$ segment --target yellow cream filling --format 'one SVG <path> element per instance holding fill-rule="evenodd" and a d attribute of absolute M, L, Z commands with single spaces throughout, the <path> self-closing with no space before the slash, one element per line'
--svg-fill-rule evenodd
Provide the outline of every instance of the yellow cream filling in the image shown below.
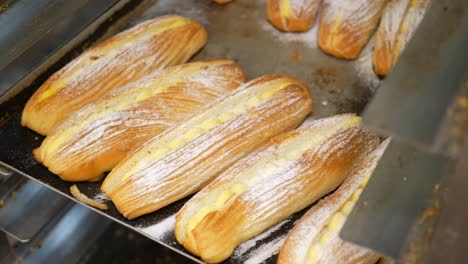
<path fill-rule="evenodd" d="M 332 35 L 333 34 L 336 34 L 340 25 L 342 24 L 344 17 L 345 12 L 350 4 L 349 1 L 344 1 L 341 5 L 341 7 L 335 19 L 335 21 L 331 30 Z"/>
<path fill-rule="evenodd" d="M 408 5 L 399 28 L 398 35 L 399 36 L 407 34 L 409 30 L 408 27 L 407 23 L 405 23 L 406 19 L 406 17 L 410 8 L 413 8 L 420 4 L 420 0 L 412 0 Z M 405 43 L 401 43 L 400 38 L 398 38 L 396 43 L 395 46 L 394 55 L 395 63 L 401 52 L 401 51 L 404 47 Z"/>
<path fill-rule="evenodd" d="M 285 19 L 289 19 L 291 16 L 292 10 L 291 12 L 291 7 L 289 1 L 291 0 L 280 0 L 280 11 L 282 15 Z"/>
<path fill-rule="evenodd" d="M 148 36 L 152 36 L 157 35 L 169 30 L 186 25 L 190 22 L 190 20 L 178 18 L 176 18 L 169 21 L 165 21 L 161 23 L 156 24 L 148 30 L 147 29 L 148 33 L 144 34 L 140 34 L 137 36 L 133 37 L 124 44 L 120 46 L 119 50 L 129 46 L 142 40 L 148 38 Z M 41 102 L 50 97 L 54 95 L 68 84 L 72 80 L 78 77 L 82 72 L 84 67 L 86 67 L 89 63 L 89 61 L 85 61 L 81 67 L 73 72 L 72 74 L 66 77 L 62 78 L 58 80 L 46 90 L 38 96 L 38 102 Z M 90 52 L 89 57 L 91 57 L 94 55 Z M 105 50 L 114 50 L 109 48 L 108 48 Z M 111 56 L 111 54 L 107 54 L 106 56 Z"/>
<path fill-rule="evenodd" d="M 211 205 L 208 205 L 199 210 L 188 222 L 186 229 L 187 236 L 191 236 L 191 231 L 204 219 L 206 215 L 212 212 L 220 210 L 225 206 L 226 202 L 232 198 L 237 196 L 242 193 L 246 191 L 246 186 L 240 183 L 236 183 L 229 188 L 220 192 L 220 193 L 215 200 L 215 203 Z"/>
<path fill-rule="evenodd" d="M 338 211 L 333 214 L 320 232 L 318 240 L 313 243 L 309 248 L 307 255 L 308 261 L 313 263 L 319 261 L 321 253 L 323 249 L 341 229 L 345 222 L 347 217 L 351 211 L 366 185 L 370 177 L 371 176 L 366 176 L 362 181 L 357 190 L 353 192 L 347 200 L 341 207 Z"/>
<path fill-rule="evenodd" d="M 178 137 L 175 137 L 169 140 L 169 143 L 157 148 L 164 148 L 164 151 L 156 150 L 153 155 L 150 156 L 153 161 L 158 159 L 170 151 L 184 144 L 194 138 L 203 133 L 228 120 L 238 114 L 246 112 L 250 108 L 259 105 L 264 101 L 270 98 L 275 94 L 281 90 L 293 83 L 289 81 L 285 81 L 280 83 L 276 87 L 265 92 L 258 96 L 251 98 L 245 102 L 236 106 L 235 108 L 228 112 L 223 112 L 212 118 L 204 120 L 198 127 L 192 128 L 187 131 L 182 133 L 182 138 Z M 129 170 L 120 178 L 122 182 L 135 173 L 141 168 L 138 165 Z"/>
<path fill-rule="evenodd" d="M 71 138 L 79 132 L 98 120 L 102 119 L 115 113 L 124 110 L 137 103 L 148 99 L 154 96 L 167 90 L 170 86 L 162 86 L 158 88 L 146 91 L 136 96 L 133 100 L 129 100 L 124 96 L 121 98 L 119 98 L 119 102 L 114 105 L 110 107 L 102 107 L 105 109 L 98 109 L 88 118 L 73 126 L 69 129 L 66 129 L 60 134 L 53 139 L 46 145 L 44 150 L 47 155 L 57 150 L 60 146 Z M 144 88 L 142 87 L 136 87 L 131 90 L 137 91 Z"/>
<path fill-rule="evenodd" d="M 211 212 L 222 209 L 226 201 L 227 201 L 232 197 L 237 196 L 246 191 L 251 182 L 261 175 L 269 175 L 275 171 L 278 168 L 283 166 L 287 163 L 297 159 L 300 156 L 308 149 L 312 148 L 332 135 L 341 129 L 355 126 L 361 123 L 361 118 L 356 116 L 349 119 L 341 125 L 327 131 L 327 133 L 306 133 L 301 136 L 301 138 L 307 138 L 307 144 L 303 144 L 301 145 L 293 151 L 288 153 L 281 153 L 287 158 L 280 157 L 274 162 L 261 160 L 257 163 L 258 165 L 250 168 L 242 173 L 249 178 L 242 184 L 238 183 L 229 189 L 222 191 L 218 196 L 214 205 L 209 205 L 204 207 L 189 220 L 186 230 L 186 234 L 189 236 L 191 232 L 206 215 Z M 243 175 L 238 178 L 245 178 Z M 290 156 L 292 152 L 295 156 Z"/>
<path fill-rule="evenodd" d="M 418 5 L 420 2 L 420 0 L 412 0 L 409 5 L 410 7 L 414 7 Z"/>

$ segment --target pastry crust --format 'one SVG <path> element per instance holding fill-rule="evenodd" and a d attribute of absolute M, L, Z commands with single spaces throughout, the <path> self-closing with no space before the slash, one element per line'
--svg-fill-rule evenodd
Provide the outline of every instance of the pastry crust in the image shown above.
<path fill-rule="evenodd" d="M 153 138 L 126 158 L 114 168 L 105 180 L 101 188 L 112 200 L 118 209 L 126 218 L 131 219 L 157 210 L 171 203 L 187 196 L 199 190 L 226 168 L 243 156 L 258 147 L 271 137 L 296 127 L 311 112 L 312 104 L 307 87 L 295 79 L 274 75 L 257 78 L 243 85 L 231 93 L 204 108 L 195 116 Z"/>
<path fill-rule="evenodd" d="M 326 53 L 334 56 L 338 58 L 349 59 L 353 59 L 357 58 L 369 39 L 375 28 L 376 28 L 387 0 L 356 0 L 352 1 L 346 0 L 325 0 L 322 6 L 319 23 L 318 36 L 318 43 L 320 48 Z"/>
<path fill-rule="evenodd" d="M 36 159 L 64 180 L 69 181 L 92 181 L 100 179 L 105 171 L 109 171 L 126 156 L 128 152 L 166 129 L 191 116 L 208 103 L 232 91 L 245 81 L 245 76 L 240 66 L 232 61 L 224 60 L 199 62 L 174 66 L 154 73 L 142 79 L 115 90 L 97 101 L 86 106 L 71 117 L 46 138 L 38 149 L 34 151 Z"/>
<path fill-rule="evenodd" d="M 26 104 L 22 117 L 22 124 L 43 135 L 48 135 L 59 125 L 75 112 L 87 104 L 98 99 L 110 91 L 140 78 L 156 70 L 185 62 L 206 43 L 207 33 L 203 26 L 197 22 L 183 17 L 170 15 L 156 18 L 137 25 L 89 49 L 50 77 L 34 94 Z"/>
<path fill-rule="evenodd" d="M 206 263 L 220 262 L 229 257 L 240 243 L 257 235 L 294 213 L 303 209 L 321 197 L 339 186 L 352 169 L 354 164 L 377 146 L 379 140 L 376 136 L 358 127 L 361 118 L 348 114 L 315 121 L 288 133 L 275 137 L 261 148 L 237 162 L 206 187 L 194 196 L 176 215 L 175 235 L 177 240 L 190 252 L 201 257 Z"/>
<path fill-rule="evenodd" d="M 76 184 L 70 187 L 70 192 L 72 195 L 74 197 L 79 201 L 83 203 L 94 207 L 103 210 L 108 210 L 108 206 L 106 204 L 98 202 L 86 196 L 85 194 L 81 193 Z"/>
<path fill-rule="evenodd" d="M 405 47 L 414 34 L 424 16 L 431 4 L 431 0 L 393 0 L 388 3 L 384 10 L 382 19 L 377 33 L 377 37 L 373 57 L 375 72 L 380 76 L 386 76 L 393 68 Z"/>
<path fill-rule="evenodd" d="M 320 4 L 321 0 L 268 0 L 267 5 L 267 16 L 269 21 L 277 28 L 284 31 L 295 32 L 304 32 L 310 29 L 314 23 L 316 14 Z"/>
<path fill-rule="evenodd" d="M 290 232 L 280 252 L 278 259 L 278 264 L 298 263 L 310 263 L 339 264 L 343 263 L 358 264 L 375 264 L 380 256 L 373 252 L 342 240 L 338 236 L 339 232 L 347 216 L 350 212 L 376 166 L 380 158 L 384 152 L 390 140 L 391 139 L 387 139 L 374 151 L 367 156 L 354 168 L 352 173 L 338 189 L 331 195 L 321 201 L 310 209 L 298 222 Z"/>

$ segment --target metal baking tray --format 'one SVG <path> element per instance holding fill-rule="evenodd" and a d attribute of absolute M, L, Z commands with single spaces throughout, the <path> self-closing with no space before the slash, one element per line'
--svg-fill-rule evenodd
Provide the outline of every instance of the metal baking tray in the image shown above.
<path fill-rule="evenodd" d="M 211 59 L 232 59 L 242 65 L 249 80 L 262 75 L 276 73 L 295 77 L 307 84 L 310 89 L 314 103 L 314 110 L 309 118 L 319 118 L 347 112 L 360 113 L 381 81 L 375 75 L 372 68 L 372 54 L 373 40 L 370 41 L 358 59 L 353 61 L 338 60 L 321 52 L 317 46 L 317 26 L 305 33 L 283 33 L 272 27 L 266 20 L 266 1 L 236 0 L 226 5 L 218 5 L 209 0 L 161 0 L 159 1 L 147 1 L 144 11 L 134 15 L 122 30 L 145 20 L 165 14 L 179 14 L 200 21 L 206 28 L 209 35 L 207 44 L 191 61 Z M 21 112 L 26 102 L 45 78 L 34 82 L 12 98 L 0 105 L 0 164 L 16 172 L 32 179 L 71 199 L 69 188 L 72 184 L 63 181 L 34 160 L 32 150 L 40 145 L 43 137 L 20 125 Z M 155 212 L 130 221 L 121 216 L 111 202 L 106 200 L 99 192 L 100 182 L 78 184 L 79 189 L 91 198 L 104 200 L 109 206 L 109 210 L 103 211 L 93 208 L 92 209 L 200 263 L 198 258 L 192 256 L 177 243 L 173 234 L 174 215 L 188 198 L 175 203 Z M 299 217 L 304 213 L 306 209 L 295 214 L 256 237 L 240 245 L 225 263 L 272 263 L 288 232 Z"/>

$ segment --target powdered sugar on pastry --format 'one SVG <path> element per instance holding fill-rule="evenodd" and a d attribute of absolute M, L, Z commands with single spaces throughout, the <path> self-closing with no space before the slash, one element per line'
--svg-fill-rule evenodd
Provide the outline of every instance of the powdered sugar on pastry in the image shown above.
<path fill-rule="evenodd" d="M 338 236 L 340 230 L 344 223 L 347 216 L 351 211 L 362 190 L 365 186 L 389 142 L 389 138 L 370 154 L 355 167 L 351 175 L 336 192 L 326 198 L 310 209 L 299 221 L 291 231 L 279 256 L 279 263 L 343 263 L 344 259 L 348 263 L 375 263 L 379 256 L 369 251 L 341 240 Z"/>
<path fill-rule="evenodd" d="M 374 62 L 375 70 L 378 75 L 385 76 L 392 70 L 404 48 L 413 35 L 419 24 L 430 6 L 430 0 L 394 0 L 389 2 L 384 11 L 383 15 L 377 34 L 377 39 L 374 54 Z"/>
<path fill-rule="evenodd" d="M 276 27 L 284 31 L 299 32 L 303 32 L 308 30 L 313 24 L 321 0 L 269 0 L 267 3 L 267 16 L 269 21 Z"/>
<path fill-rule="evenodd" d="M 187 61 L 190 57 L 204 45 L 207 37 L 204 28 L 197 22 L 178 16 L 163 16 L 140 24 L 105 41 L 86 51 L 59 71 L 50 77 L 29 100 L 23 112 L 22 124 L 44 135 L 48 135 L 67 118 L 82 107 L 98 99 L 112 90 L 138 79 L 156 70 Z"/>
<path fill-rule="evenodd" d="M 366 44 L 377 25 L 387 0 L 356 0 L 352 1 L 342 0 L 325 0 L 322 6 L 322 10 L 320 15 L 319 28 L 319 46 L 324 51 L 339 58 L 352 59 L 357 58 L 365 44 Z"/>
<path fill-rule="evenodd" d="M 352 115 L 343 115 L 312 122 L 295 130 L 272 139 L 269 143 L 237 162 L 191 199 L 178 213 L 175 230 L 177 240 L 187 249 L 207 262 L 219 262 L 230 256 L 238 244 L 260 233 L 310 204 L 338 186 L 352 169 L 354 163 L 374 148 L 377 142 L 377 137 L 357 127 L 361 119 Z"/>
<path fill-rule="evenodd" d="M 278 76 L 265 76 L 256 79 L 242 86 L 230 94 L 214 102 L 206 107 L 195 116 L 155 137 L 119 164 L 107 177 L 102 188 L 113 200 L 120 212 L 130 219 L 156 210 L 188 195 L 200 189 L 220 172 L 235 161 L 260 145 L 271 137 L 298 125 L 311 110 L 311 101 L 307 88 L 295 79 Z"/>
<path fill-rule="evenodd" d="M 64 180 L 75 181 L 89 180 L 98 178 L 106 171 L 110 170 L 131 150 L 137 147 L 145 141 L 193 114 L 210 102 L 233 90 L 246 80 L 240 66 L 231 61 L 214 61 L 198 62 L 181 65 L 158 71 L 142 79 L 115 90 L 108 95 L 85 107 L 69 119 L 46 138 L 39 149 L 35 151 L 36 158 Z"/>

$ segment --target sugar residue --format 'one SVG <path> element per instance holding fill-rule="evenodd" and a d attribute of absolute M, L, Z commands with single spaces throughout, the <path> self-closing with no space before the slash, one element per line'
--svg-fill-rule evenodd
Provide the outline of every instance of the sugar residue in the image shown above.
<path fill-rule="evenodd" d="M 303 43 L 306 47 L 314 48 L 318 47 L 317 42 L 317 35 L 318 31 L 317 20 L 314 25 L 311 29 L 306 32 L 302 33 L 294 33 L 284 32 L 277 29 L 272 25 L 265 19 L 260 22 L 260 28 L 264 31 L 268 32 L 272 37 L 274 39 L 281 42 L 286 43 L 295 43 L 299 42 Z"/>
<path fill-rule="evenodd" d="M 353 64 L 353 68 L 355 69 L 359 79 L 364 87 L 368 87 L 373 93 L 379 86 L 381 81 L 375 73 L 373 67 L 373 48 L 375 44 L 376 36 L 375 38 L 375 34 L 369 41 L 365 47 L 362 51 L 360 55 L 356 60 L 352 62 Z"/>
<path fill-rule="evenodd" d="M 267 230 L 261 234 L 243 243 L 235 250 L 234 255 L 238 256 L 242 256 L 243 255 L 248 251 L 256 246 L 258 242 L 261 242 L 267 238 L 273 233 L 280 229 L 282 226 L 290 221 L 290 219 L 285 219 L 287 220 L 284 220 L 278 224 Z"/>
<path fill-rule="evenodd" d="M 99 193 L 98 193 L 93 197 L 93 201 L 94 200 L 101 203 L 105 202 L 110 200 L 110 199 L 105 193 L 101 192 Z"/>
<path fill-rule="evenodd" d="M 256 264 L 264 262 L 266 260 L 279 252 L 283 245 L 286 238 L 286 234 L 280 237 L 279 237 L 268 243 L 264 244 L 260 247 L 249 254 L 246 261 L 243 263 L 248 264 Z"/>
<path fill-rule="evenodd" d="M 169 216 L 160 222 L 151 226 L 147 227 L 141 229 L 142 231 L 155 239 L 159 240 L 161 239 L 168 234 L 168 233 L 173 232 L 175 224 L 176 218 L 175 220 L 176 214 L 174 214 Z"/>

